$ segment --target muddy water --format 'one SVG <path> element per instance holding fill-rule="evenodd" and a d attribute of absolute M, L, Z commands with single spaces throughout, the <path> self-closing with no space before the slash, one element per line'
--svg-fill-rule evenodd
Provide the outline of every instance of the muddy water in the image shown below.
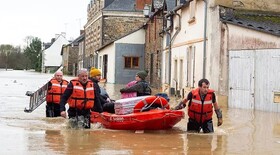
<path fill-rule="evenodd" d="M 50 74 L 41 74 L 32 72 L 16 71 L 0 71 L 0 80 L 1 78 L 0 90 L 0 154 L 103 154 L 136 154 L 166 155 L 187 154 L 207 155 L 210 154 L 238 154 L 242 155 L 253 154 L 279 154 L 280 150 L 280 114 L 249 110 L 223 108 L 224 120 L 224 124 L 220 127 L 215 126 L 217 121 L 214 117 L 215 128 L 215 132 L 211 134 L 193 133 L 186 133 L 186 126 L 187 120 L 185 119 L 178 123 L 173 129 L 164 131 L 119 131 L 104 129 L 98 124 L 93 124 L 92 129 L 86 130 L 76 130 L 67 128 L 67 121 L 62 118 L 45 118 L 45 109 L 44 104 L 31 113 L 24 113 L 23 109 L 28 106 L 29 101 L 25 93 L 28 90 L 35 90 L 49 80 L 51 76 Z M 106 89 L 113 99 L 118 99 L 119 95 L 118 89 L 123 85 L 106 84 Z M 175 104 L 176 100 L 172 98 L 171 104 Z M 73 77 L 65 77 L 70 80 Z"/>

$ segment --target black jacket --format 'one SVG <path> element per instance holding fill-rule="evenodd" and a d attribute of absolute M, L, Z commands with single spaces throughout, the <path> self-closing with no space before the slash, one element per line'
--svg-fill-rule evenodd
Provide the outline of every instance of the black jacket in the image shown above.
<path fill-rule="evenodd" d="M 100 87 L 98 83 L 99 81 L 93 78 L 90 78 L 90 79 L 94 84 L 95 92 L 96 90 L 97 94 L 96 98 L 98 98 L 99 99 L 102 106 L 107 102 L 106 99 L 106 97 L 102 97 L 104 96 L 100 95 L 101 93 Z"/>
<path fill-rule="evenodd" d="M 137 92 L 137 96 L 140 96 L 151 95 L 151 88 L 150 88 L 148 83 L 146 81 L 142 80 L 137 82 L 136 83 L 136 84 L 130 87 L 126 88 L 124 88 L 120 89 L 121 94 L 122 93 L 131 92 Z"/>
<path fill-rule="evenodd" d="M 72 82 L 70 82 L 67 87 L 61 98 L 60 103 L 60 111 L 65 111 L 66 109 L 65 110 L 65 105 L 67 102 L 67 101 L 71 95 L 73 91 L 73 86 Z M 69 117 L 73 117 L 77 115 L 75 114 L 82 115 L 86 115 L 90 114 L 90 110 L 89 109 L 85 110 L 86 109 L 82 110 L 79 110 L 75 108 L 70 108 L 69 107 L 68 112 Z M 94 87 L 95 93 L 94 106 L 91 110 L 102 113 L 103 111 L 100 101 L 97 97 L 99 93 L 97 93 L 95 85 Z"/>

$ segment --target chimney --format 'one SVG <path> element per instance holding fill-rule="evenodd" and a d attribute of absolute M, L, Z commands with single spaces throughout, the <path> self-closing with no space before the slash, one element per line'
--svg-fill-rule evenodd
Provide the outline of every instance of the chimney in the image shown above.
<path fill-rule="evenodd" d="M 66 32 L 61 32 L 61 35 L 66 38 Z"/>
<path fill-rule="evenodd" d="M 52 38 L 51 41 L 51 43 L 54 43 L 56 39 L 57 38 Z"/>
<path fill-rule="evenodd" d="M 55 34 L 55 38 L 56 40 L 59 36 L 59 34 Z"/>
<path fill-rule="evenodd" d="M 135 0 L 135 10 L 143 10 L 145 5 L 145 4 L 150 5 L 152 4 L 152 0 Z"/>

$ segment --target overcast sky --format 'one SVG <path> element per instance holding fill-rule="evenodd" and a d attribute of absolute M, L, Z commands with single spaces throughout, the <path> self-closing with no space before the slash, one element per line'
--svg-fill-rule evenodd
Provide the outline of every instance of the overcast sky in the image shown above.
<path fill-rule="evenodd" d="M 77 38 L 79 35 L 79 30 L 82 29 L 86 22 L 87 16 L 87 5 L 91 0 L 0 0 L 0 44 L 11 44 L 15 46 L 20 45 L 25 45 L 24 39 L 28 36 L 32 36 L 40 38 L 42 42 L 50 42 L 51 38 L 55 37 L 55 34 L 61 34 L 61 32 L 66 32 L 66 37 L 68 40 Z"/>

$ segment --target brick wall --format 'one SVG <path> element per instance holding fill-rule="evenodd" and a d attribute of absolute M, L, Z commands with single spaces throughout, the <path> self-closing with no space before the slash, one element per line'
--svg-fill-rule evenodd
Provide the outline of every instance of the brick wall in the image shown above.
<path fill-rule="evenodd" d="M 147 24 L 146 30 L 146 34 L 145 61 L 145 68 L 149 70 L 149 74 L 147 78 L 147 81 L 149 81 L 152 87 L 159 89 L 161 86 L 161 74 L 162 56 L 162 52 L 161 48 L 162 38 L 159 34 L 162 30 L 163 21 L 161 17 L 161 13 L 159 15 L 154 17 L 154 19 L 149 21 Z"/>

